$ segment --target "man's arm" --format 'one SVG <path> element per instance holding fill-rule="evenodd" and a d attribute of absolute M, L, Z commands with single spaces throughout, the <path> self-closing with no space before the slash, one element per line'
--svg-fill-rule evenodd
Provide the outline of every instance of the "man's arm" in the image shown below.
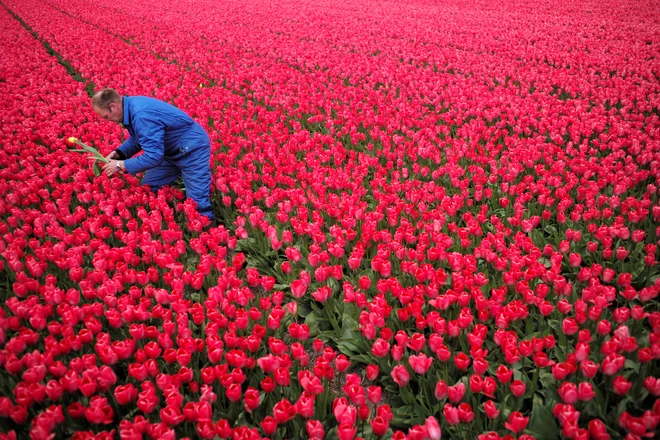
<path fill-rule="evenodd" d="M 136 141 L 144 152 L 144 154 L 140 156 L 126 160 L 124 164 L 126 171 L 131 174 L 135 174 L 158 166 L 163 162 L 165 149 L 164 144 L 164 131 L 165 127 L 162 121 L 158 117 L 147 112 L 143 112 L 139 115 L 135 116 L 133 122 L 133 130 L 136 135 Z"/>
<path fill-rule="evenodd" d="M 141 148 L 139 142 L 138 144 L 132 136 L 121 145 L 115 151 L 118 157 L 123 160 L 131 157 L 139 152 Z"/>

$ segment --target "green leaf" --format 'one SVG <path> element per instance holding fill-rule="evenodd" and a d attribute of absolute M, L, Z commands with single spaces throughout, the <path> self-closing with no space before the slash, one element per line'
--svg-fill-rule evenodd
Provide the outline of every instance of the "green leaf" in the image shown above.
<path fill-rule="evenodd" d="M 558 320 L 548 320 L 548 325 L 555 331 L 557 338 L 557 345 L 556 347 L 560 350 L 563 355 L 566 351 L 566 337 L 563 331 L 561 324 Z M 563 357 L 561 360 L 563 361 Z"/>
<path fill-rule="evenodd" d="M 353 318 L 350 306 L 345 306 L 342 318 L 342 338 L 354 340 L 358 337 L 355 332 L 358 327 L 358 322 Z"/>
<path fill-rule="evenodd" d="M 95 176 L 100 176 L 101 172 L 101 170 L 99 166 L 97 161 L 95 161 L 92 167 L 92 169 L 94 173 Z"/>
<path fill-rule="evenodd" d="M 373 363 L 374 360 L 368 356 L 366 355 L 352 355 L 351 358 L 352 361 L 357 361 L 365 364 L 369 364 Z"/>
<path fill-rule="evenodd" d="M 403 401 L 407 404 L 413 404 L 415 401 L 415 395 L 411 390 L 409 386 L 404 386 L 399 388 L 399 394 Z"/>
<path fill-rule="evenodd" d="M 326 438 L 335 439 L 339 438 L 338 437 L 338 427 L 336 426 L 327 431 L 326 436 Z"/>
<path fill-rule="evenodd" d="M 98 152 L 98 150 L 83 143 L 79 141 L 76 141 L 76 144 L 82 147 L 83 150 L 73 150 L 71 151 L 82 152 L 86 152 L 90 153 L 96 157 L 99 160 L 105 163 L 109 162 L 108 161 L 103 155 Z"/>
<path fill-rule="evenodd" d="M 548 225 L 544 227 L 544 231 L 553 236 L 557 234 L 558 232 L 556 227 L 552 225 Z"/>
<path fill-rule="evenodd" d="M 631 275 L 633 279 L 633 280 L 637 280 L 638 277 L 646 270 L 646 266 L 644 265 L 639 265 L 632 273 Z"/>
<path fill-rule="evenodd" d="M 617 406 L 617 412 L 616 414 L 618 419 L 624 411 L 626 411 L 628 403 L 631 401 L 630 397 L 625 397 L 627 398 L 622 399 Z"/>
<path fill-rule="evenodd" d="M 303 318 L 306 318 L 312 311 L 311 307 L 308 305 L 303 303 L 299 303 L 298 308 L 298 315 Z M 282 289 L 277 289 L 280 290 Z"/>
<path fill-rule="evenodd" d="M 237 423 L 241 425 L 247 425 L 248 423 L 248 419 L 247 421 L 246 415 L 244 411 L 241 411 L 238 417 Z"/>
<path fill-rule="evenodd" d="M 556 434 L 559 430 L 554 417 L 550 408 L 549 409 L 550 404 L 546 407 L 541 399 L 537 396 L 534 397 L 534 402 L 529 424 L 527 430 L 530 431 L 537 440 L 552 439 L 556 439 Z"/>
<path fill-rule="evenodd" d="M 413 404 L 408 404 L 408 405 L 397 407 L 392 408 L 392 412 L 395 417 L 394 418 L 399 420 L 399 422 L 404 420 L 413 412 L 414 408 Z"/>
<path fill-rule="evenodd" d="M 539 243 L 543 242 L 543 234 L 539 231 L 535 229 L 533 229 L 530 233 L 531 237 L 533 242 L 538 243 Z"/>
<path fill-rule="evenodd" d="M 365 352 L 360 346 L 355 344 L 354 341 L 349 341 L 341 339 L 337 344 L 339 350 L 344 354 L 352 358 L 353 356 L 365 353 Z"/>
<path fill-rule="evenodd" d="M 640 367 L 640 363 L 634 361 L 630 359 L 626 359 L 625 363 L 624 364 L 624 369 L 631 370 L 635 371 L 635 373 L 639 374 Z"/>
<path fill-rule="evenodd" d="M 308 325 L 310 329 L 317 326 L 317 318 L 316 313 L 312 311 L 306 316 L 305 320 L 305 324 L 307 324 Z"/>

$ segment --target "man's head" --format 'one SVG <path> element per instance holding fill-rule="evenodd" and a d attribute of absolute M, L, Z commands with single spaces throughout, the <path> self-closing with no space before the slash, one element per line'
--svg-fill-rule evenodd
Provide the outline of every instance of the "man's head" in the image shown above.
<path fill-rule="evenodd" d="M 114 89 L 106 88 L 96 93 L 92 98 L 92 106 L 94 111 L 102 118 L 112 122 L 121 123 L 123 122 L 123 99 Z"/>

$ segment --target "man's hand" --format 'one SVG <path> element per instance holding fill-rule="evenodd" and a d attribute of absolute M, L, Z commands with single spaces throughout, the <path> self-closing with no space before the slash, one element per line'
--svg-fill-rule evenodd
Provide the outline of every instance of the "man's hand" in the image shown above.
<path fill-rule="evenodd" d="M 113 160 L 119 159 L 119 156 L 116 150 L 114 150 L 106 156 L 105 159 L 109 160 Z"/>
<path fill-rule="evenodd" d="M 120 161 L 112 159 L 108 159 L 110 160 L 103 166 L 103 170 L 109 178 L 110 177 L 112 176 L 120 170 Z"/>

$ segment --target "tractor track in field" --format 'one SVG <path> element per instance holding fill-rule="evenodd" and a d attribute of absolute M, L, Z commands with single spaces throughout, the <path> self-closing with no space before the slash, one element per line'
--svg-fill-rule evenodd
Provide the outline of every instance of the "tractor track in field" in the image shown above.
<path fill-rule="evenodd" d="M 85 89 L 88 95 L 92 97 L 96 86 L 92 81 L 82 76 L 60 53 L 53 49 L 51 45 L 33 29 L 19 16 L 1 1 L 0 0 L 0 5 L 34 37 L 38 41 L 42 44 L 48 54 L 54 57 L 58 60 L 58 63 L 64 67 L 69 75 L 76 81 L 85 84 Z"/>
<path fill-rule="evenodd" d="M 84 18 L 63 9 L 45 0 L 39 0 L 39 2 L 52 8 L 62 14 L 86 24 L 107 34 L 141 51 L 169 64 L 176 65 L 187 71 L 193 71 L 209 83 L 205 87 L 212 88 L 216 87 L 221 88 L 245 99 L 250 100 L 256 105 L 265 108 L 269 108 L 266 104 L 242 89 L 227 86 L 221 79 L 210 76 L 200 67 L 190 66 L 186 62 L 184 66 L 180 60 L 175 57 L 169 56 L 144 47 L 140 44 L 134 42 L 122 35 L 118 34 L 107 28 L 94 23 Z M 451 68 L 447 69 L 440 69 L 436 66 L 417 63 L 413 66 L 418 69 L 432 69 L 437 73 L 449 74 L 458 77 L 468 78 L 472 76 L 473 72 L 461 72 Z M 274 62 L 285 65 L 292 70 L 305 74 L 315 73 L 313 68 L 297 65 L 280 57 L 265 56 Z M 297 120 L 298 119 L 289 115 L 281 108 L 279 108 L 287 119 Z M 150 22 L 147 18 L 142 20 L 151 24 L 156 29 L 160 29 L 157 23 Z M 397 64 L 409 64 L 407 60 L 399 59 Z M 344 80 L 345 83 L 349 78 L 336 77 L 337 81 Z M 105 8 L 121 13 L 126 13 L 115 8 Z M 387 94 L 395 94 L 394 90 L 384 93 Z M 398 89 L 396 92 L 396 99 L 398 99 Z"/>
<path fill-rule="evenodd" d="M 270 110 L 269 106 L 251 94 L 249 90 L 227 86 L 225 81 L 219 80 L 210 76 L 200 67 L 191 66 L 187 64 L 183 65 L 180 60 L 174 57 L 158 53 L 128 39 L 102 26 L 96 24 L 82 17 L 73 14 L 45 0 L 38 0 L 44 5 L 53 9 L 61 14 L 69 17 L 107 34 L 128 45 L 163 62 L 177 66 L 182 72 L 193 71 L 201 78 L 207 80 L 206 88 L 220 88 L 242 98 L 246 101 L 250 101 L 256 106 Z M 51 55 L 56 56 L 60 62 L 74 79 L 86 84 L 87 93 L 92 97 L 95 87 L 93 82 L 84 78 L 73 68 L 69 62 L 63 59 L 62 55 L 56 52 L 44 38 L 40 36 L 16 14 L 3 4 L 6 9 L 36 38 L 41 42 Z M 298 66 L 280 58 L 273 58 L 275 62 L 282 63 L 292 69 L 302 73 L 310 73 L 311 69 Z M 291 115 L 280 106 L 277 107 L 286 121 L 304 122 L 302 118 Z M 460 72 L 451 69 L 438 71 L 467 78 L 471 76 L 471 72 Z M 433 66 L 428 66 L 420 64 L 414 64 L 417 69 L 436 68 Z M 217 130 L 213 121 L 209 125 L 210 129 Z M 311 127 L 306 127 L 311 132 L 318 131 Z M 399 60 L 402 65 L 407 62 Z M 450 108 L 445 107 L 443 113 Z M 212 110 L 220 111 L 219 107 Z M 157 28 L 158 24 L 152 23 Z"/>
<path fill-rule="evenodd" d="M 265 103 L 253 97 L 248 93 L 240 89 L 229 87 L 222 81 L 218 81 L 202 71 L 200 68 L 187 65 L 183 66 L 179 60 L 173 57 L 161 54 L 146 48 L 139 44 L 133 42 L 112 31 L 62 9 L 46 1 L 40 0 L 42 4 L 53 9 L 61 14 L 86 24 L 93 28 L 106 33 L 116 39 L 134 48 L 159 60 L 169 64 L 178 66 L 182 70 L 193 71 L 209 83 L 203 87 L 210 88 L 220 88 L 244 99 L 252 101 L 255 105 L 268 109 Z M 0 1 L 0 3 L 9 13 L 45 47 L 49 54 L 56 57 L 59 63 L 65 67 L 70 75 L 76 80 L 85 84 L 88 95 L 92 98 L 96 86 L 94 82 L 85 78 L 58 52 L 53 49 L 47 40 L 42 37 L 27 24 L 19 15 L 15 13 Z M 289 115 L 280 108 L 286 120 L 293 120 L 298 121 L 298 118 Z M 214 124 L 210 124 L 209 128 L 217 131 Z M 290 68 L 296 68 L 288 63 Z M 221 110 L 218 108 L 213 108 L 213 110 Z"/>

